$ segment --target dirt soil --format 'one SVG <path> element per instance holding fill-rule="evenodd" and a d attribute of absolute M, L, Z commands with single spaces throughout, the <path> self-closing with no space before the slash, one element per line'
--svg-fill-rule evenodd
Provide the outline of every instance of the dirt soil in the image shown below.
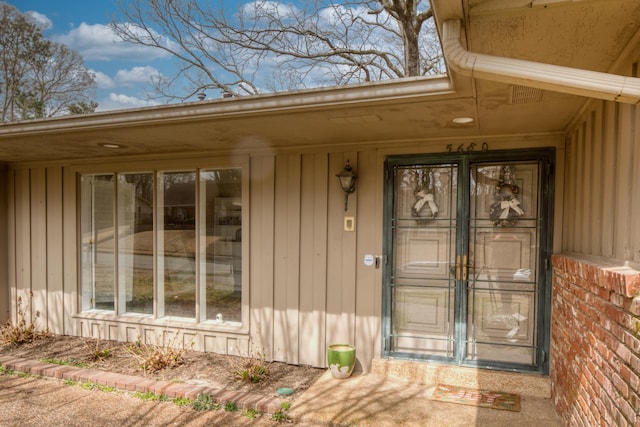
<path fill-rule="evenodd" d="M 83 367 L 155 379 L 187 383 L 267 395 L 277 396 L 277 389 L 283 387 L 293 388 L 294 393 L 286 397 L 291 403 L 316 381 L 326 370 L 277 362 L 261 361 L 268 370 L 268 374 L 258 382 L 244 381 L 237 376 L 238 371 L 246 370 L 251 361 L 255 363 L 258 359 L 252 359 L 186 350 L 181 352 L 181 363 L 177 366 L 164 368 L 152 373 L 144 371 L 140 365 L 140 360 L 133 355 L 129 347 L 136 344 L 57 335 L 50 335 L 34 342 L 17 345 L 6 344 L 0 346 L 0 355 L 8 355 L 51 363 L 51 359 L 75 365 L 82 364 Z M 107 347 L 110 351 L 111 356 L 97 359 L 93 355 Z"/>

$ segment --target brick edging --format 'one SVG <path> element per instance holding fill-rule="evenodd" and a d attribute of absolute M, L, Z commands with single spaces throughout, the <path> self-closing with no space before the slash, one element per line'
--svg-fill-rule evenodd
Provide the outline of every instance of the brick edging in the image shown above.
<path fill-rule="evenodd" d="M 43 377 L 47 377 L 78 382 L 90 382 L 100 385 L 113 387 L 122 391 L 131 391 L 163 395 L 169 398 L 188 398 L 193 400 L 200 394 L 209 394 L 214 401 L 222 406 L 233 403 L 241 410 L 253 409 L 270 415 L 278 411 L 281 407 L 282 399 L 266 395 L 227 390 L 218 388 L 192 384 L 176 383 L 160 380 L 154 380 L 143 377 L 113 373 L 105 371 L 41 362 L 13 356 L 0 356 L 0 365 L 10 370 Z"/>

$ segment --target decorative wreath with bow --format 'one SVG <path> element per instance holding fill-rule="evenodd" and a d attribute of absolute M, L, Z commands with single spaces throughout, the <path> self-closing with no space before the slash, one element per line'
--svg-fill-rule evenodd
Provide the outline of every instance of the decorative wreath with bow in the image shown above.
<path fill-rule="evenodd" d="M 490 207 L 490 218 L 493 222 L 494 226 L 501 227 L 510 227 L 515 225 L 518 219 L 524 212 L 520 205 L 518 197 L 520 191 L 519 187 L 515 184 L 515 176 L 512 166 L 504 165 L 501 170 L 499 179 L 495 189 L 494 200 Z"/>
<path fill-rule="evenodd" d="M 413 217 L 416 217 L 416 221 L 420 224 L 430 219 L 434 219 L 437 217 L 439 210 L 438 206 L 435 200 L 434 182 L 433 171 L 429 169 L 423 169 L 416 173 L 415 196 L 417 200 L 412 207 L 411 212 Z"/>

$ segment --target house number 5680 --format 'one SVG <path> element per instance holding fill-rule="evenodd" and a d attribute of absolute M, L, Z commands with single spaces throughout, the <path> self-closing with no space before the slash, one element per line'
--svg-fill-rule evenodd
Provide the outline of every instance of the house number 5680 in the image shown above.
<path fill-rule="evenodd" d="M 458 145 L 458 146 L 455 151 L 458 153 L 469 152 L 473 152 L 475 148 L 477 144 L 478 143 L 472 142 L 467 145 L 463 144 Z M 489 148 L 487 143 L 483 141 L 481 148 L 482 151 L 484 152 L 488 151 Z M 453 144 L 448 144 L 447 147 L 447 152 L 453 152 Z"/>

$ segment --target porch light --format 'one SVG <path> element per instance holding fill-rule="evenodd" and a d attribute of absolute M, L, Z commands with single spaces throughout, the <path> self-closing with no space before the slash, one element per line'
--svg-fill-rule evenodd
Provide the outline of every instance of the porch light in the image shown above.
<path fill-rule="evenodd" d="M 348 209 L 348 196 L 356 190 L 356 181 L 357 177 L 354 173 L 348 159 L 342 172 L 335 175 L 339 178 L 340 185 L 344 193 L 344 200 L 345 202 L 344 207 L 345 213 Z"/>

